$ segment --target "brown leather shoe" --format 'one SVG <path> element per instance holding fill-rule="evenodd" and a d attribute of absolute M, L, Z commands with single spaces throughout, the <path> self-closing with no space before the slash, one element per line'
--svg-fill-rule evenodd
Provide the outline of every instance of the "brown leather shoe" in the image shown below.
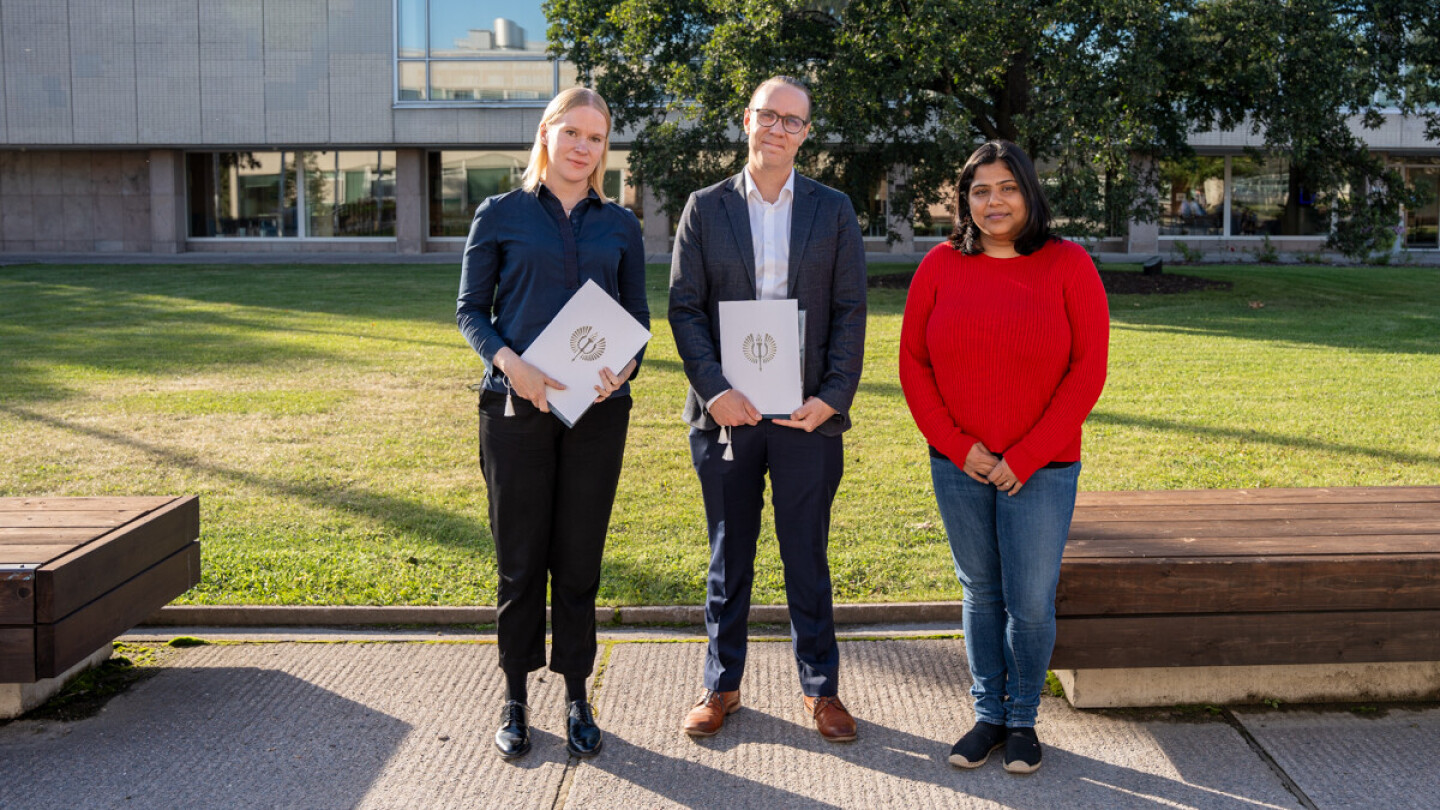
<path fill-rule="evenodd" d="M 696 704 L 687 714 L 682 725 L 683 732 L 693 737 L 708 737 L 717 733 L 722 727 L 728 714 L 732 714 L 740 708 L 740 694 L 738 689 L 733 691 L 716 691 L 707 689 Z"/>
<path fill-rule="evenodd" d="M 805 709 L 814 717 L 817 729 L 823 738 L 832 742 L 846 742 L 855 740 L 857 736 L 857 726 L 855 720 L 837 697 L 831 696 L 818 697 L 804 696 Z"/>

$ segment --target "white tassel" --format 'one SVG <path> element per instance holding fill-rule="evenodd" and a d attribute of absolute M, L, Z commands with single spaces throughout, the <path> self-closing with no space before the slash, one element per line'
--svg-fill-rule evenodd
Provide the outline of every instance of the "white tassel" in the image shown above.
<path fill-rule="evenodd" d="M 731 429 L 726 426 L 720 426 L 719 443 L 726 446 L 726 448 L 722 456 L 723 460 L 729 461 L 733 461 L 733 445 L 731 439 Z"/>
<path fill-rule="evenodd" d="M 512 387 L 507 377 L 505 381 L 507 391 L 506 394 L 506 402 L 504 412 L 504 417 L 513 417 L 515 414 L 512 397 Z"/>

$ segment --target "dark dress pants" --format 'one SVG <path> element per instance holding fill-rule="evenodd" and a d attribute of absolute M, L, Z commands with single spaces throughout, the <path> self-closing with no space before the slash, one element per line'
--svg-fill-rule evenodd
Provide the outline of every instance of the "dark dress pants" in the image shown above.
<path fill-rule="evenodd" d="M 838 667 L 828 555 L 829 512 L 843 473 L 842 438 L 777 426 L 767 420 L 757 425 L 732 428 L 733 460 L 723 460 L 725 445 L 718 444 L 719 430 L 691 430 L 692 459 L 701 484 L 712 554 L 707 579 L 706 623 L 709 639 L 704 678 L 706 688 L 724 691 L 738 690 L 744 671 L 755 558 L 767 471 L 770 479 L 777 540 L 783 567 L 791 625 L 792 644 L 803 693 L 812 696 L 836 695 Z"/>
<path fill-rule="evenodd" d="M 547 577 L 551 591 L 552 671 L 567 675 L 588 675 L 593 669 L 596 651 L 595 606 L 604 544 L 621 468 L 632 399 L 620 396 L 592 406 L 572 429 L 517 396 L 513 398 L 515 416 L 504 417 L 505 395 L 485 391 L 479 405 L 479 455 L 488 491 L 490 521 L 499 572 L 497 630 L 500 665 L 508 673 L 525 673 L 544 667 Z"/>

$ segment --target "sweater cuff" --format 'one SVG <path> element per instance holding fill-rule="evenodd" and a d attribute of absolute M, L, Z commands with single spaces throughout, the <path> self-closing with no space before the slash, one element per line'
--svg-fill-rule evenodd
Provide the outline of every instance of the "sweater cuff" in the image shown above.
<path fill-rule="evenodd" d="M 1039 462 L 1029 454 L 1022 449 L 1013 449 L 1004 454 L 1004 459 L 1008 464 L 1012 473 L 1014 473 L 1021 484 L 1026 483 L 1036 470 L 1045 465 L 1043 462 Z"/>
<path fill-rule="evenodd" d="M 979 440 L 957 429 L 945 442 L 936 444 L 937 448 L 958 467 L 964 468 L 969 452 Z"/>

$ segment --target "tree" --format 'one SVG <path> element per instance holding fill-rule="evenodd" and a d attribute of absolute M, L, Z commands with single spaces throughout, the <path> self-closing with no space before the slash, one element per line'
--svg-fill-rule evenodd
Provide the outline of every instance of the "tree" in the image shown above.
<path fill-rule="evenodd" d="M 1284 217 L 1295 218 L 1304 188 L 1316 194 L 1316 208 L 1332 210 L 1337 221 L 1329 245 L 1352 257 L 1388 251 L 1394 242 L 1400 207 L 1424 203 L 1421 191 L 1405 185 L 1399 172 L 1372 153 L 1355 133 L 1352 122 L 1372 130 L 1384 124 L 1386 108 L 1425 121 L 1427 138 L 1440 141 L 1440 19 L 1431 0 L 1283 0 L 1225 0 L 1199 3 L 1192 12 L 1195 39 L 1202 44 L 1204 79 L 1196 84 L 1195 125 L 1198 129 L 1245 129 L 1264 137 L 1265 150 L 1290 157 L 1290 185 Z"/>
<path fill-rule="evenodd" d="M 802 170 L 849 193 L 859 209 L 899 166 L 903 174 L 890 195 L 892 210 L 926 220 L 930 203 L 950 203 L 948 186 L 979 139 L 1016 140 L 1047 170 L 1048 191 L 1063 233 L 1092 235 L 1157 214 L 1155 161 L 1190 156 L 1187 136 L 1193 128 L 1250 126 L 1266 133 L 1266 146 L 1285 151 L 1310 187 L 1365 190 L 1328 200 L 1342 211 L 1347 232 L 1336 244 L 1351 250 L 1383 236 L 1373 226 L 1408 198 L 1399 177 L 1386 173 L 1348 129 L 1352 114 L 1371 122 L 1376 91 L 1403 97 L 1406 111 L 1419 114 L 1434 100 L 1436 21 L 1427 0 L 1056 0 L 857 0 L 831 3 L 785 0 L 548 0 L 553 47 L 609 100 L 617 123 L 635 132 L 630 170 L 675 213 L 689 192 L 738 170 L 745 158 L 737 125 L 750 90 L 766 76 L 785 72 L 810 79 L 816 98 L 812 138 L 801 156 Z"/>

